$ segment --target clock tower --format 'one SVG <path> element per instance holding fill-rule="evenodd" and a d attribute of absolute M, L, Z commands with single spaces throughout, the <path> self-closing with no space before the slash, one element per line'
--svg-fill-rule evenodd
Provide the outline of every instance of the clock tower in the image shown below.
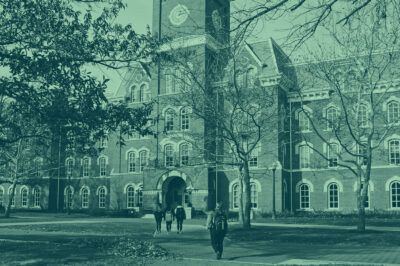
<path fill-rule="evenodd" d="M 153 0 L 153 34 L 157 36 L 161 30 L 161 37 L 180 38 L 187 38 L 191 39 L 200 36 L 206 35 L 223 44 L 229 40 L 230 18 L 230 0 Z"/>

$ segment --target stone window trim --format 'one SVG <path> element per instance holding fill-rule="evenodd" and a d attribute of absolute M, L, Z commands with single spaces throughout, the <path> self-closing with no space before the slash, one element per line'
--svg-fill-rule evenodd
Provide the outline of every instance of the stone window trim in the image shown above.
<path fill-rule="evenodd" d="M 325 120 L 326 122 L 326 126 L 325 130 L 327 131 L 331 131 L 333 129 L 329 123 L 328 111 L 333 110 L 336 112 L 336 118 L 337 120 L 340 115 L 340 109 L 337 105 L 333 103 L 329 103 L 327 106 L 322 109 L 322 116 Z"/>
<path fill-rule="evenodd" d="M 366 120 L 366 125 L 360 125 L 361 128 L 366 128 L 370 127 L 370 123 L 369 119 L 370 119 L 371 108 L 370 104 L 366 101 L 362 101 L 358 103 L 355 103 L 354 106 L 354 110 L 356 110 L 356 117 L 358 117 L 360 110 L 360 108 L 365 107 L 365 108 L 366 114 L 365 112 Z M 360 122 L 359 120 L 358 122 Z"/>
<path fill-rule="evenodd" d="M 74 187 L 70 185 L 68 187 L 67 185 L 64 189 L 64 197 L 67 193 L 67 190 L 70 189 L 73 196 L 75 192 L 74 189 Z"/>
<path fill-rule="evenodd" d="M 343 193 L 344 189 L 343 191 L 343 183 L 337 179 L 335 178 L 331 178 L 325 182 L 323 188 L 323 192 L 326 193 L 328 192 L 328 186 L 333 183 L 337 184 L 338 188 L 338 192 L 339 192 Z"/>
<path fill-rule="evenodd" d="M 231 203 L 230 209 L 237 210 L 238 208 L 239 207 L 234 207 L 234 198 L 235 186 L 239 186 L 239 178 L 235 178 L 237 179 L 232 180 L 229 185 L 229 192 L 231 195 L 232 205 Z M 250 178 L 250 185 L 254 184 L 256 187 L 256 192 L 259 193 L 262 191 L 261 188 L 261 184 L 258 179 Z M 254 209 L 258 209 L 259 202 L 258 202 L 257 203 L 257 207 L 251 207 Z M 245 188 L 243 183 L 243 192 Z M 239 189 L 237 192 L 240 193 Z M 258 198 L 257 200 L 258 201 Z"/>
<path fill-rule="evenodd" d="M 391 102 L 396 102 L 400 104 L 400 98 L 392 95 L 393 96 L 391 96 L 382 103 L 382 111 L 385 112 L 387 111 L 388 104 Z"/>
<path fill-rule="evenodd" d="M 328 184 L 327 189 L 327 195 L 328 199 L 327 200 L 328 206 L 328 210 L 339 210 L 340 208 L 340 194 L 339 187 L 338 183 L 334 182 L 332 182 Z M 331 198 L 331 193 L 334 195 Z M 332 192 L 336 192 L 336 194 L 334 193 L 332 193 Z M 335 206 L 336 205 L 338 206 Z"/>
<path fill-rule="evenodd" d="M 312 168 L 311 165 L 311 156 L 313 153 L 313 144 L 309 142 L 303 141 L 301 142 L 296 144 L 295 147 L 295 155 L 296 153 L 299 157 L 299 169 L 308 169 Z M 307 147 L 309 151 L 309 157 L 308 159 L 309 167 L 305 168 L 301 168 L 300 166 L 301 158 L 300 149 L 302 146 Z"/>
<path fill-rule="evenodd" d="M 147 102 L 151 101 L 151 95 L 150 91 L 149 82 L 139 82 L 141 83 L 136 83 L 131 85 L 128 92 L 129 93 L 128 98 L 129 96 L 129 103 L 136 103 Z"/>
<path fill-rule="evenodd" d="M 314 117 L 313 116 L 313 110 L 307 106 L 306 105 L 302 105 L 304 106 L 298 108 L 295 112 L 295 120 L 299 121 L 298 122 L 298 126 L 299 126 L 298 132 L 307 133 L 313 132 L 312 131 L 310 118 Z M 307 119 L 307 127 L 309 128 L 305 129 L 302 129 L 300 123 L 301 123 L 301 119 L 299 119 L 303 116 L 302 113 L 304 113 L 304 115 L 303 119 Z M 306 112 L 308 115 L 308 116 L 305 114 Z"/>
<path fill-rule="evenodd" d="M 75 164 L 75 159 L 72 157 L 70 156 L 66 158 L 65 161 L 65 165 L 67 166 L 69 161 L 73 161 L 72 162 L 73 167 Z"/>
<path fill-rule="evenodd" d="M 295 187 L 295 192 L 298 193 L 300 192 L 300 186 L 303 184 L 307 184 L 309 187 L 310 194 L 312 192 L 314 192 L 314 187 L 311 181 L 310 181 L 307 179 L 303 178 L 299 181 L 298 181 Z"/>
<path fill-rule="evenodd" d="M 29 195 L 29 187 L 25 185 L 22 185 L 19 190 L 19 193 L 22 193 L 22 190 L 25 189 L 26 189 Z"/>
<path fill-rule="evenodd" d="M 26 208 L 29 206 L 29 188 L 25 185 L 20 188 L 21 207 Z M 15 199 L 15 194 L 14 197 Z"/>
<path fill-rule="evenodd" d="M 104 158 L 106 161 L 105 160 L 107 166 L 109 163 L 109 157 L 107 155 L 103 154 L 99 156 L 98 156 L 97 160 L 95 161 L 97 161 L 97 165 L 100 165 L 100 159 Z"/>
<path fill-rule="evenodd" d="M 386 181 L 385 186 L 385 191 L 388 191 L 386 192 L 390 191 L 390 187 L 393 182 L 400 182 L 400 176 L 394 176 L 390 178 Z"/>
<path fill-rule="evenodd" d="M 84 189 L 86 189 L 88 191 L 88 195 L 90 195 L 90 189 L 87 185 L 83 185 L 85 186 L 82 186 L 79 192 L 79 195 L 82 195 Z"/>
<path fill-rule="evenodd" d="M 96 193 L 94 193 L 98 196 L 99 195 L 99 191 L 102 189 L 105 189 L 105 195 L 109 194 L 108 193 L 107 187 L 105 186 L 100 186 L 96 189 Z"/>

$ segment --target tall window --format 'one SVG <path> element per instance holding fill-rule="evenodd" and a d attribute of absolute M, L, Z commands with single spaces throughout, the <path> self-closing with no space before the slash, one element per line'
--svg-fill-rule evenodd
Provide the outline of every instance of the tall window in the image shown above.
<path fill-rule="evenodd" d="M 136 101 L 136 94 L 137 88 L 135 85 L 131 87 L 130 92 L 130 102 L 132 103 Z"/>
<path fill-rule="evenodd" d="M 135 194 L 134 192 L 134 188 L 133 186 L 129 186 L 127 189 L 127 208 L 133 208 L 134 206 L 134 198 Z"/>
<path fill-rule="evenodd" d="M 73 160 L 71 159 L 67 159 L 66 166 L 67 164 L 67 176 L 70 177 L 72 176 L 73 166 Z"/>
<path fill-rule="evenodd" d="M 249 68 L 246 73 L 245 79 L 244 83 L 246 87 L 250 87 L 250 88 L 254 86 L 254 84 L 256 76 L 256 70 L 253 68 Z"/>
<path fill-rule="evenodd" d="M 175 91 L 175 87 L 174 80 L 175 82 L 174 76 L 172 72 L 168 72 L 165 76 L 166 82 L 166 93 L 169 94 L 174 93 Z"/>
<path fill-rule="evenodd" d="M 400 113 L 399 102 L 395 101 L 390 101 L 387 105 L 387 109 L 388 123 L 395 123 L 399 122 L 400 117 Z"/>
<path fill-rule="evenodd" d="M 189 113 L 187 108 L 183 108 L 181 111 L 181 130 L 188 130 L 189 128 Z"/>
<path fill-rule="evenodd" d="M 171 144 L 167 144 L 169 145 L 166 145 L 164 149 L 165 157 L 165 165 L 166 167 L 170 167 L 173 166 L 174 161 L 173 154 L 173 146 Z"/>
<path fill-rule="evenodd" d="M 4 197 L 4 190 L 1 186 L 0 188 L 0 203 L 1 207 L 4 203 L 3 201 Z"/>
<path fill-rule="evenodd" d="M 36 177 L 40 177 L 41 165 L 41 161 L 38 157 L 38 159 L 35 159 L 34 162 L 34 176 Z"/>
<path fill-rule="evenodd" d="M 300 146 L 299 147 L 300 164 L 300 168 L 310 168 L 310 147 L 306 145 L 302 145 Z"/>
<path fill-rule="evenodd" d="M 147 166 L 148 158 L 147 151 L 141 151 L 139 154 L 140 168 L 140 172 L 143 172 L 146 166 Z"/>
<path fill-rule="evenodd" d="M 143 203 L 143 188 L 141 185 L 137 190 L 137 205 L 138 207 L 142 207 Z"/>
<path fill-rule="evenodd" d="M 258 188 L 256 183 L 251 183 L 250 186 L 251 186 L 250 189 L 250 196 L 251 204 L 251 208 L 257 208 L 258 206 Z"/>
<path fill-rule="evenodd" d="M 232 197 L 233 207 L 234 209 L 239 208 L 239 184 L 234 184 L 232 188 Z"/>
<path fill-rule="evenodd" d="M 40 190 L 38 188 L 34 188 L 33 192 L 34 200 L 34 207 L 40 207 L 40 201 L 41 203 L 40 197 L 41 199 Z"/>
<path fill-rule="evenodd" d="M 24 187 L 21 191 L 21 206 L 23 207 L 27 207 L 28 203 L 28 190 L 25 188 Z"/>
<path fill-rule="evenodd" d="M 368 109 L 366 105 L 365 104 L 361 104 L 358 109 L 358 124 L 363 127 L 368 126 Z"/>
<path fill-rule="evenodd" d="M 89 193 L 88 189 L 84 188 L 82 189 L 81 200 L 82 204 L 82 208 L 88 208 L 89 206 Z"/>
<path fill-rule="evenodd" d="M 310 131 L 310 122 L 305 111 L 304 112 L 303 110 L 298 113 L 299 125 L 299 127 L 300 131 Z"/>
<path fill-rule="evenodd" d="M 258 149 L 257 148 L 253 149 L 253 150 L 250 155 L 249 163 L 249 167 L 257 167 L 258 165 Z"/>
<path fill-rule="evenodd" d="M 332 144 L 332 143 L 329 145 L 327 145 L 328 153 L 328 166 L 331 167 L 337 167 L 338 163 L 338 145 L 336 144 Z"/>
<path fill-rule="evenodd" d="M 326 112 L 327 124 L 327 129 L 330 130 L 334 129 L 335 125 L 337 121 L 337 109 L 333 107 L 329 107 Z"/>
<path fill-rule="evenodd" d="M 335 183 L 331 183 L 333 184 L 329 184 L 328 189 L 328 208 L 331 209 L 338 209 L 339 207 L 339 194 L 338 185 Z"/>
<path fill-rule="evenodd" d="M 128 172 L 130 172 L 131 173 L 136 171 L 136 157 L 134 152 L 129 152 L 128 155 Z"/>
<path fill-rule="evenodd" d="M 105 176 L 106 174 L 106 158 L 102 157 L 99 160 L 99 168 L 100 176 Z"/>
<path fill-rule="evenodd" d="M 306 184 L 302 184 L 300 187 L 300 208 L 303 209 L 309 209 L 310 207 L 310 195 L 309 186 Z"/>
<path fill-rule="evenodd" d="M 84 158 L 83 161 L 83 177 L 88 177 L 89 175 L 89 158 Z"/>
<path fill-rule="evenodd" d="M 64 206 L 70 208 L 72 207 L 72 203 L 73 197 L 72 190 L 69 186 L 67 189 L 66 187 L 66 192 L 64 196 Z"/>
<path fill-rule="evenodd" d="M 168 131 L 174 130 L 174 111 L 170 109 L 166 111 L 165 120 L 165 130 Z"/>
<path fill-rule="evenodd" d="M 15 189 L 14 195 L 11 201 L 11 207 L 15 207 L 15 201 L 16 191 Z M 11 185 L 8 190 L 9 200 L 11 199 L 12 187 Z"/>
<path fill-rule="evenodd" d="M 102 148 L 106 148 L 108 144 L 108 137 L 106 136 L 104 136 L 100 138 L 100 147 Z"/>
<path fill-rule="evenodd" d="M 189 148 L 188 144 L 182 144 L 180 147 L 180 161 L 181 165 L 188 165 L 189 163 Z"/>
<path fill-rule="evenodd" d="M 390 197 L 391 199 L 391 207 L 394 208 L 400 208 L 400 182 L 394 181 L 396 182 L 391 183 Z"/>
<path fill-rule="evenodd" d="M 389 163 L 393 165 L 397 165 L 400 164 L 400 140 L 392 140 L 390 141 L 389 142 Z"/>
<path fill-rule="evenodd" d="M 105 208 L 105 204 L 106 194 L 105 188 L 100 188 L 98 192 L 99 208 Z"/>

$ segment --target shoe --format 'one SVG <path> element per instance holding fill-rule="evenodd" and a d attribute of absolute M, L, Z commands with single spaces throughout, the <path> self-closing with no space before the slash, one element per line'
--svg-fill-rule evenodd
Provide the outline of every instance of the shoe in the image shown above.
<path fill-rule="evenodd" d="M 220 252 L 218 250 L 216 254 L 216 259 L 219 260 L 220 260 L 221 256 Z"/>

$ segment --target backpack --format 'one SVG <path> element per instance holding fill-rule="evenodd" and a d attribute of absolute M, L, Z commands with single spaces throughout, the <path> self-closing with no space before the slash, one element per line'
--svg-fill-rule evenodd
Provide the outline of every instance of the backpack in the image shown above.
<path fill-rule="evenodd" d="M 170 212 L 166 212 L 165 215 L 165 221 L 169 222 L 172 221 L 172 213 Z"/>
<path fill-rule="evenodd" d="M 215 217 L 214 220 L 214 229 L 216 233 L 221 233 L 221 232 L 225 233 L 227 229 L 227 219 L 225 214 L 221 212 L 217 212 Z"/>

